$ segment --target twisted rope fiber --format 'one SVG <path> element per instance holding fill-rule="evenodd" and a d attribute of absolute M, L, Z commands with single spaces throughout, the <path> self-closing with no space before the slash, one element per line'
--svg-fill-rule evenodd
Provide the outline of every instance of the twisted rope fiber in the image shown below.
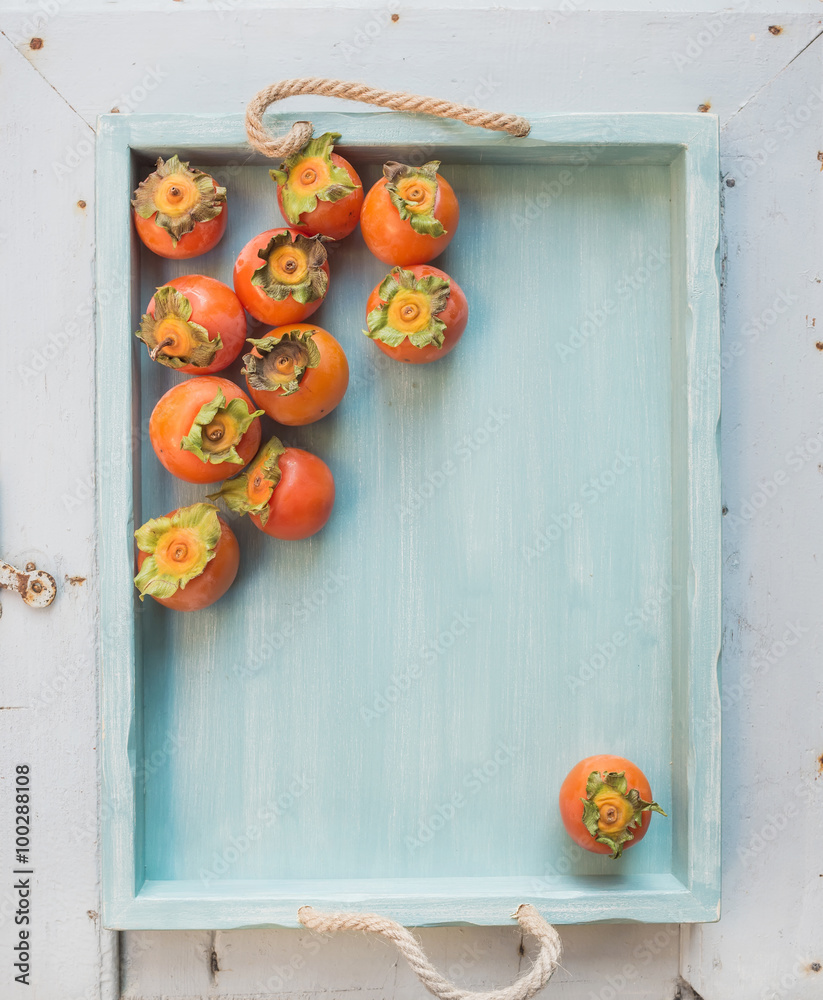
<path fill-rule="evenodd" d="M 296 122 L 285 136 L 274 137 L 262 124 L 262 115 L 271 104 L 290 96 L 309 94 L 353 100 L 399 111 L 429 114 L 444 118 L 455 118 L 470 125 L 505 132 L 520 138 L 530 132 L 530 123 L 517 115 L 492 112 L 444 100 L 398 91 L 389 91 L 336 79 L 309 77 L 279 81 L 256 94 L 247 107 L 245 122 L 250 145 L 270 158 L 284 158 L 299 150 L 312 136 L 311 122 Z"/>
<path fill-rule="evenodd" d="M 428 991 L 441 1000 L 528 1000 L 544 988 L 559 964 L 562 948 L 558 932 L 543 919 L 535 908 L 528 904 L 521 904 L 514 915 L 522 929 L 540 941 L 540 949 L 531 969 L 509 987 L 484 993 L 476 993 L 460 989 L 446 979 L 431 965 L 416 938 L 404 927 L 394 921 L 375 914 L 333 913 L 317 913 L 309 905 L 298 909 L 298 919 L 305 927 L 319 932 L 352 931 L 366 931 L 379 934 L 393 942 Z"/>

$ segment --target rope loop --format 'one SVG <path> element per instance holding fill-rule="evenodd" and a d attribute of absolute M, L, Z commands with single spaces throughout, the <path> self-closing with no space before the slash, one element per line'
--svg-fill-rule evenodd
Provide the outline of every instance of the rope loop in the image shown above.
<path fill-rule="evenodd" d="M 470 992 L 457 987 L 442 976 L 429 962 L 419 942 L 408 929 L 392 920 L 373 914 L 341 913 L 318 913 L 310 906 L 303 906 L 298 911 L 298 920 L 308 929 L 324 933 L 340 931 L 364 931 L 378 934 L 394 943 L 427 990 L 440 1000 L 528 1000 L 544 988 L 559 965 L 562 947 L 557 930 L 543 919 L 535 908 L 528 904 L 521 904 L 514 915 L 523 930 L 537 939 L 540 946 L 532 967 L 509 987 L 484 993 Z"/>
<path fill-rule="evenodd" d="M 424 113 L 444 118 L 454 118 L 473 126 L 499 131 L 504 131 L 515 137 L 524 137 L 530 132 L 530 123 L 524 118 L 510 114 L 491 112 L 469 106 L 401 91 L 387 91 L 341 80 L 317 77 L 306 77 L 278 81 L 256 94 L 247 107 L 245 121 L 248 139 L 251 146 L 268 157 L 275 159 L 283 159 L 299 150 L 312 137 L 312 124 L 306 121 L 295 122 L 285 135 L 275 136 L 263 126 L 262 115 L 271 104 L 288 97 L 307 94 L 353 100 L 403 112 Z"/>

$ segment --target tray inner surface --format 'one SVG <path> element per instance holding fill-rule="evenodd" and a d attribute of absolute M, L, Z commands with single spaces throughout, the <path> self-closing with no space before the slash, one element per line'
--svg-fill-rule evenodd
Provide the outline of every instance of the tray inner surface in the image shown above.
<path fill-rule="evenodd" d="M 556 809 L 556 793 L 568 767 L 587 754 L 611 749 L 642 764 L 664 809 L 671 805 L 673 610 L 683 588 L 672 578 L 673 524 L 687 515 L 672 488 L 672 408 L 681 389 L 672 376 L 672 253 L 680 235 L 670 165 L 600 163 L 579 157 L 566 164 L 448 164 L 441 167 L 461 199 L 461 225 L 452 245 L 436 262 L 463 287 L 471 307 L 470 327 L 451 356 L 427 367 L 391 363 L 362 333 L 366 295 L 389 269 L 369 255 L 358 232 L 330 253 L 331 290 L 312 320 L 338 337 L 351 361 L 350 392 L 334 414 L 311 427 L 279 430 L 267 419 L 263 431 L 321 455 L 337 478 L 337 504 L 326 530 L 308 542 L 272 541 L 244 520 L 234 524 L 242 549 L 238 583 L 212 610 L 174 615 L 147 600 L 138 617 L 139 758 L 145 761 L 141 844 L 144 877 L 159 880 L 354 878 L 615 874 L 608 859 L 571 852 Z M 230 223 L 220 247 L 203 258 L 178 264 L 140 253 L 140 310 L 159 283 L 196 270 L 230 283 L 233 258 L 251 236 L 281 223 L 266 167 L 217 167 L 214 172 L 229 188 Z M 162 470 L 144 434 L 135 503 L 142 521 L 203 497 L 207 489 L 177 482 Z M 641 849 L 626 854 L 620 873 L 670 873 L 673 822 L 656 819 Z M 157 397 L 182 377 L 151 363 L 137 341 L 143 428 Z M 368 186 L 378 175 L 377 167 L 356 161 Z"/>

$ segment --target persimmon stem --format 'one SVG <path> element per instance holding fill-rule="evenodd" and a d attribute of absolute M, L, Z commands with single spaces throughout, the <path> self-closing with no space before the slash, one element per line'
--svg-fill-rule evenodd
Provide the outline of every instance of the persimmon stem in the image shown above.
<path fill-rule="evenodd" d="M 166 347 L 174 344 L 174 340 L 171 338 L 166 338 L 153 349 L 149 353 L 151 360 L 156 361 L 161 350 Z"/>

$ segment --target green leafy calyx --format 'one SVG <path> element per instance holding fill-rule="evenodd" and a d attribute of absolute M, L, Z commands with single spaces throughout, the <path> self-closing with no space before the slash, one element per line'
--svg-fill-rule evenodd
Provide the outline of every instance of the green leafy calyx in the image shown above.
<path fill-rule="evenodd" d="M 294 225 L 299 224 L 301 215 L 315 211 L 318 201 L 335 202 L 345 197 L 357 188 L 346 169 L 333 163 L 332 156 L 334 145 L 341 137 L 339 133 L 326 133 L 318 137 L 310 139 L 304 147 L 284 160 L 280 170 L 270 169 L 271 178 L 277 183 L 280 193 L 283 212 L 288 221 Z"/>
<path fill-rule="evenodd" d="M 246 375 L 250 386 L 256 390 L 271 391 L 281 390 L 283 397 L 299 391 L 301 378 L 307 368 L 315 368 L 320 364 L 321 356 L 320 351 L 312 336 L 315 331 L 290 330 L 278 335 L 272 334 L 260 339 L 247 338 L 262 357 L 250 353 L 243 356 L 244 366 L 241 373 Z"/>
<path fill-rule="evenodd" d="M 146 594 L 166 600 L 204 571 L 209 561 L 214 558 L 221 531 L 216 507 L 212 504 L 198 503 L 178 510 L 171 515 L 150 520 L 134 532 L 138 548 L 149 556 L 144 561 L 134 581 L 142 601 Z"/>
<path fill-rule="evenodd" d="M 667 815 L 656 802 L 647 802 L 642 799 L 637 789 L 630 789 L 624 772 L 604 772 L 592 771 L 587 781 L 586 797 L 583 801 L 583 823 L 596 841 L 610 847 L 613 859 L 620 857 L 625 843 L 634 839 L 633 830 L 641 824 L 643 812 L 654 811 L 664 816 Z"/>
<path fill-rule="evenodd" d="M 398 347 L 406 337 L 413 346 L 420 348 L 433 344 L 437 349 L 442 348 L 445 337 L 446 323 L 438 317 L 446 307 L 450 293 L 450 281 L 431 274 L 416 279 L 413 272 L 396 266 L 380 285 L 378 293 L 382 303 L 367 315 L 368 330 L 362 331 L 372 339 L 378 340 L 392 347 Z"/>
<path fill-rule="evenodd" d="M 440 161 L 432 161 L 416 168 L 393 161 L 384 164 L 383 171 L 386 181 L 386 188 L 392 204 L 397 210 L 401 219 L 408 221 L 415 232 L 436 238 L 445 234 L 446 230 L 434 214 L 437 203 L 438 182 L 437 171 L 440 165 Z"/>
<path fill-rule="evenodd" d="M 227 404 L 222 389 L 218 389 L 214 398 L 200 408 L 189 432 L 180 442 L 181 449 L 190 451 L 204 462 L 214 464 L 227 463 L 243 465 L 243 461 L 236 448 L 256 417 L 262 414 L 263 410 L 250 411 L 246 401 L 239 397 L 233 399 Z"/>
<path fill-rule="evenodd" d="M 184 366 L 208 367 L 212 363 L 217 352 L 223 345 L 219 334 L 211 341 L 205 327 L 191 321 L 192 307 L 188 298 L 169 284 L 157 289 L 154 298 L 154 316 L 148 313 L 143 315 L 140 329 L 135 335 L 147 345 L 151 359 L 173 369 L 178 369 Z"/>
<path fill-rule="evenodd" d="M 266 247 L 257 252 L 263 263 L 255 270 L 250 283 L 260 288 L 268 297 L 280 302 L 290 295 L 299 303 L 304 304 L 324 298 L 328 287 L 328 276 L 323 267 L 328 257 L 321 236 L 310 237 L 284 230 L 272 237 Z"/>
<path fill-rule="evenodd" d="M 229 509 L 240 514 L 254 514 L 258 516 L 262 524 L 266 525 L 270 512 L 269 501 L 281 478 L 281 471 L 279 467 L 279 458 L 286 450 L 281 441 L 276 437 L 272 437 L 258 452 L 248 469 L 239 475 L 224 482 L 216 493 L 209 495 L 209 499 L 221 498 Z"/>

